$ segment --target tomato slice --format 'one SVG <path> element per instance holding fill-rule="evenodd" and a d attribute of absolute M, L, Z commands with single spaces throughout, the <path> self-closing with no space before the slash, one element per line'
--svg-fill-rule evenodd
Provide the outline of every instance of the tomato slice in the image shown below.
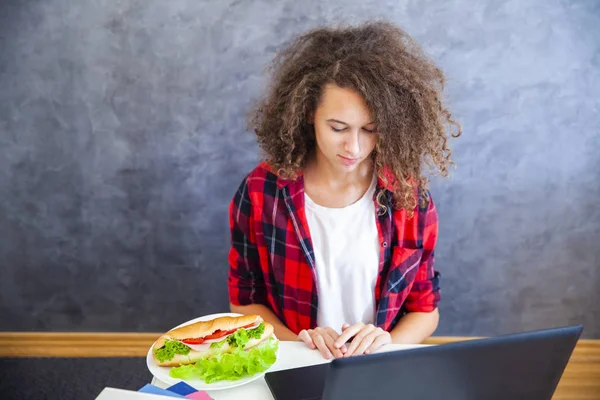
<path fill-rule="evenodd" d="M 207 339 L 201 338 L 190 338 L 188 339 L 184 339 L 180 341 L 187 344 L 201 344 Z"/>
<path fill-rule="evenodd" d="M 214 333 L 205 337 L 205 340 L 208 340 L 217 339 L 235 331 L 226 331 L 216 330 Z"/>
<path fill-rule="evenodd" d="M 201 344 L 203 343 L 207 340 L 211 340 L 220 338 L 235 332 L 237 328 L 236 329 L 227 331 L 219 330 L 217 330 L 211 334 L 201 338 L 190 338 L 181 340 L 181 342 L 188 344 Z M 254 325 L 255 324 L 250 324 L 243 327 L 244 328 L 248 328 Z"/>

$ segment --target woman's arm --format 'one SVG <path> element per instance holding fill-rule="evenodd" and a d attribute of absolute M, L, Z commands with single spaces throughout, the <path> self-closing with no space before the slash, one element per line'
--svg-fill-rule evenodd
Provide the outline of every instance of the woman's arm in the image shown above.
<path fill-rule="evenodd" d="M 437 308 L 431 312 L 410 312 L 403 316 L 395 327 L 390 332 L 392 343 L 401 344 L 418 344 L 433 334 L 438 325 L 439 319 L 439 312 Z"/>
<path fill-rule="evenodd" d="M 393 343 L 408 344 L 417 344 L 433 334 L 439 324 L 439 315 L 438 304 L 440 300 L 439 280 L 441 275 L 434 269 L 435 259 L 435 249 L 438 237 L 438 215 L 434 202 L 429 194 L 429 202 L 426 210 L 419 209 L 419 219 L 423 218 L 422 229 L 422 239 L 423 252 L 421 262 L 416 274 L 415 280 L 403 306 L 407 312 L 390 332 Z"/>
<path fill-rule="evenodd" d="M 232 313 L 249 314 L 256 314 L 261 316 L 266 321 L 273 325 L 276 337 L 280 340 L 285 341 L 297 341 L 297 335 L 293 333 L 290 329 L 286 327 L 270 309 L 264 305 L 260 304 L 254 304 L 239 306 L 230 303 L 230 309 Z"/>
<path fill-rule="evenodd" d="M 229 211 L 231 234 L 231 246 L 228 257 L 229 263 L 228 284 L 230 308 L 231 312 L 243 314 L 257 314 L 274 326 L 275 334 L 279 340 L 297 340 L 297 335 L 284 325 L 270 308 L 266 306 L 267 302 L 267 291 L 260 263 L 260 257 L 255 241 L 253 208 L 249 192 L 248 181 L 245 179 L 238 189 L 230 205 Z"/>

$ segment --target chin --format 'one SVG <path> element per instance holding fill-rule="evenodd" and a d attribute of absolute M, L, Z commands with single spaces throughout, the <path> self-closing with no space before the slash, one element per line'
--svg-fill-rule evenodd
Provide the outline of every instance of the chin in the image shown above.
<path fill-rule="evenodd" d="M 341 164 L 341 168 L 346 171 L 351 171 L 355 170 L 359 167 L 360 163 L 361 162 L 358 162 L 354 164 L 349 166 Z"/>
<path fill-rule="evenodd" d="M 347 172 L 352 172 L 356 170 L 360 166 L 361 162 L 356 162 L 355 164 L 351 165 L 338 164 L 338 168 L 340 171 Z"/>
<path fill-rule="evenodd" d="M 365 159 L 361 158 L 354 163 L 349 165 L 346 164 L 336 155 L 332 157 L 328 157 L 329 162 L 332 167 L 336 170 L 340 172 L 346 173 L 355 171 L 362 164 Z"/>

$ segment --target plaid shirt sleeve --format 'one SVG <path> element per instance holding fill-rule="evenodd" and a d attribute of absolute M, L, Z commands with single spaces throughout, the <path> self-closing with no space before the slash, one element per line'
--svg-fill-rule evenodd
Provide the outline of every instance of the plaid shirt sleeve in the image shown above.
<path fill-rule="evenodd" d="M 422 240 L 423 252 L 421 262 L 419 267 L 412 287 L 406 299 L 404 306 L 405 310 L 409 312 L 431 312 L 436 309 L 440 300 L 440 288 L 439 284 L 440 276 L 439 272 L 434 269 L 435 257 L 435 248 L 438 237 L 438 214 L 433 199 L 429 195 L 429 201 L 426 207 L 419 208 L 419 229 L 422 233 Z"/>
<path fill-rule="evenodd" d="M 267 304 L 267 294 L 260 263 L 259 254 L 255 241 L 255 235 L 253 231 L 254 222 L 253 215 L 253 209 L 250 198 L 247 179 L 244 179 L 230 203 L 229 214 L 231 238 L 231 245 L 228 258 L 229 262 L 228 285 L 230 302 L 235 305 L 262 304 Z"/>

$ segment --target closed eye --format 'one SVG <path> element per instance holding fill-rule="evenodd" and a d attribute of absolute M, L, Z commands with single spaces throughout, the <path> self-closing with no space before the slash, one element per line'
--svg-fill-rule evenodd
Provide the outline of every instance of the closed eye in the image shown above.
<path fill-rule="evenodd" d="M 346 130 L 347 128 L 336 129 L 335 127 L 331 127 L 331 129 L 335 132 L 342 132 Z M 375 131 L 376 130 L 371 130 L 364 128 L 363 129 L 364 131 L 368 133 L 374 133 Z"/>

